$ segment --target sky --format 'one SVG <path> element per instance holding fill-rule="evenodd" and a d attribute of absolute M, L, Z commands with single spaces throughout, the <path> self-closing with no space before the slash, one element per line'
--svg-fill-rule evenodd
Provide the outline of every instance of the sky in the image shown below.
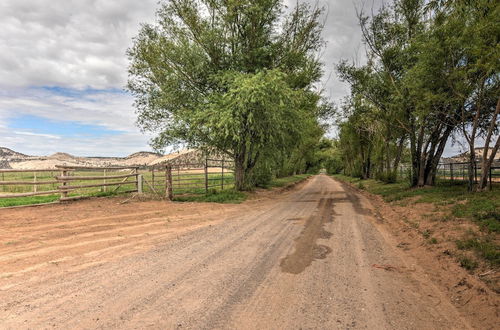
<path fill-rule="evenodd" d="M 125 91 L 128 61 L 126 51 L 132 44 L 132 38 L 137 35 L 141 23 L 154 23 L 158 2 L 153 0 L 1 0 L 0 8 L 0 145 L 26 154 L 47 155 L 57 152 L 65 152 L 80 156 L 124 156 L 142 150 L 151 151 L 147 141 L 152 137 L 142 133 L 135 124 L 136 118 L 132 96 Z M 337 79 L 334 66 L 342 59 L 359 62 L 364 61 L 364 49 L 356 16 L 356 8 L 379 8 L 383 0 L 318 0 L 318 4 L 326 8 L 324 35 L 327 45 L 320 56 L 325 66 L 325 74 L 322 84 L 326 96 L 338 103 L 348 92 L 348 87 Z M 285 0 L 291 9 L 297 1 Z"/>

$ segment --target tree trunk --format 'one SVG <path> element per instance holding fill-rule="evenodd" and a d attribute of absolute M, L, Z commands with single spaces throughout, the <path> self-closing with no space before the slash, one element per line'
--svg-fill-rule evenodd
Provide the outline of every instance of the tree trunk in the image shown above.
<path fill-rule="evenodd" d="M 500 136 L 498 137 L 494 147 L 489 157 L 488 156 L 488 151 L 490 142 L 497 124 L 496 121 L 497 116 L 500 114 L 500 97 L 497 102 L 496 109 L 489 127 L 486 139 L 485 140 L 484 148 L 482 158 L 481 173 L 481 177 L 477 189 L 479 191 L 486 189 L 490 170 L 492 164 L 496 154 L 500 146 Z"/>
<path fill-rule="evenodd" d="M 397 171 L 401 160 L 404 147 L 405 138 L 404 136 L 400 138 L 397 148 L 397 151 L 395 159 L 393 165 L 393 172 L 396 173 Z"/>
<path fill-rule="evenodd" d="M 237 191 L 241 191 L 245 189 L 245 175 L 244 164 L 241 162 L 235 161 L 235 168 L 234 172 L 235 180 L 235 188 Z"/>
<path fill-rule="evenodd" d="M 415 134 L 414 133 L 410 133 L 410 141 L 411 157 L 412 165 L 411 182 L 411 186 L 413 187 L 417 186 L 418 182 L 418 177 L 420 158 L 420 154 L 417 149 Z"/>
<path fill-rule="evenodd" d="M 470 146 L 468 164 L 468 191 L 472 191 L 473 189 L 474 181 L 475 177 L 474 175 L 475 157 L 474 142 L 472 142 L 468 145 Z"/>
<path fill-rule="evenodd" d="M 436 173 L 437 168 L 448 139 L 453 129 L 453 126 L 448 126 L 442 136 L 437 142 L 439 141 L 437 151 L 435 147 L 436 143 L 433 143 L 432 149 L 432 154 L 428 157 L 426 166 L 425 175 L 425 179 L 426 185 L 435 185 Z"/>
<path fill-rule="evenodd" d="M 497 139 L 495 146 L 494 146 L 489 158 L 486 161 L 483 159 L 481 171 L 481 176 L 477 189 L 479 191 L 485 190 L 487 188 L 489 173 L 491 169 L 491 166 L 500 146 L 500 135 Z M 488 148 L 488 145 L 485 145 L 485 148 Z"/>
<path fill-rule="evenodd" d="M 235 160 L 234 158 L 235 166 L 234 174 L 235 178 L 235 188 L 238 192 L 239 191 L 245 190 L 246 186 L 246 179 L 245 175 L 246 173 L 245 166 L 246 168 L 245 155 L 246 150 L 244 147 L 237 153 L 235 153 Z"/>
<path fill-rule="evenodd" d="M 424 151 L 420 156 L 420 160 L 418 166 L 418 177 L 417 186 L 419 187 L 423 187 L 425 184 L 426 179 L 425 172 L 425 167 L 427 155 Z"/>

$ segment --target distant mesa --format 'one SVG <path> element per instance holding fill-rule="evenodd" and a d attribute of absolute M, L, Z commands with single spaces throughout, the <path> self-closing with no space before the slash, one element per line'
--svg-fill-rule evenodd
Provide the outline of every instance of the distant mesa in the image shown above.
<path fill-rule="evenodd" d="M 130 156 L 128 156 L 124 158 L 129 159 L 141 157 L 161 157 L 164 155 L 157 153 L 144 151 L 140 151 L 129 155 Z"/>
<path fill-rule="evenodd" d="M 0 147 L 0 168 L 5 169 L 55 169 L 57 165 L 76 166 L 91 166 L 95 167 L 118 166 L 145 166 L 160 165 L 166 162 L 191 162 L 200 159 L 200 152 L 192 149 L 188 149 L 177 151 L 167 155 L 152 152 L 144 151 L 137 152 L 125 157 L 80 157 L 62 152 L 58 152 L 48 156 L 32 156 L 23 154 L 4 147 Z"/>
<path fill-rule="evenodd" d="M 65 160 L 72 160 L 76 158 L 76 157 L 67 153 L 58 152 L 46 157 L 50 159 Z"/>

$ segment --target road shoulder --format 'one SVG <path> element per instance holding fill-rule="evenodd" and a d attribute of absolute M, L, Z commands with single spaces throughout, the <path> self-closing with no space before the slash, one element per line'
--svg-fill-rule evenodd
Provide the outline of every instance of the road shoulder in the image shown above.
<path fill-rule="evenodd" d="M 450 256 L 448 250 L 428 244 L 418 227 L 414 225 L 411 218 L 414 214 L 406 212 L 404 208 L 398 208 L 386 202 L 379 196 L 357 188 L 351 184 L 338 179 L 332 178 L 341 183 L 346 190 L 363 196 L 371 202 L 372 220 L 374 224 L 390 244 L 407 260 L 412 261 L 422 269 L 423 273 L 450 301 L 465 319 L 476 328 L 485 329 L 494 329 L 498 325 L 500 300 L 499 295 L 488 287 L 485 283 L 458 265 L 454 258 Z"/>

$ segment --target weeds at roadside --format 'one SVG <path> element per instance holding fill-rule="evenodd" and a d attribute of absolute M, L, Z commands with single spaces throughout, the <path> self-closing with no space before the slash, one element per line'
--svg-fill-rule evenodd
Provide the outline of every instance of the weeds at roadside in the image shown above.
<path fill-rule="evenodd" d="M 428 230 L 424 230 L 422 233 L 422 234 L 425 239 L 429 239 L 432 232 L 431 231 L 427 229 Z"/>
<path fill-rule="evenodd" d="M 476 269 L 478 266 L 478 262 L 469 257 L 468 257 L 464 255 L 460 255 L 459 257 L 458 255 L 458 261 L 461 267 L 462 267 L 468 270 L 468 271 L 472 271 Z"/>
<path fill-rule="evenodd" d="M 180 195 L 174 197 L 174 201 L 183 202 L 202 202 L 223 203 L 227 203 L 238 204 L 246 200 L 247 196 L 245 193 L 233 190 L 225 190 L 221 191 L 212 191 L 207 194 L 201 195 Z"/>
<path fill-rule="evenodd" d="M 269 189 L 271 188 L 289 186 L 287 185 L 293 184 L 300 181 L 305 179 L 311 176 L 311 174 L 301 174 L 299 175 L 294 175 L 286 177 L 278 178 L 273 179 L 265 188 Z"/>
<path fill-rule="evenodd" d="M 484 237 L 473 236 L 475 237 L 469 237 L 465 239 L 459 240 L 456 241 L 457 248 L 460 250 L 467 250 L 472 251 L 484 259 L 488 261 L 491 265 L 496 267 L 500 266 L 500 250 L 498 246 L 493 242 L 491 237 L 488 236 Z"/>

